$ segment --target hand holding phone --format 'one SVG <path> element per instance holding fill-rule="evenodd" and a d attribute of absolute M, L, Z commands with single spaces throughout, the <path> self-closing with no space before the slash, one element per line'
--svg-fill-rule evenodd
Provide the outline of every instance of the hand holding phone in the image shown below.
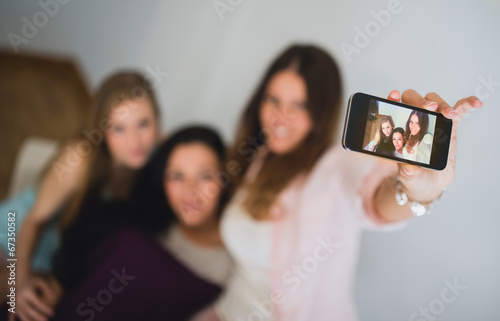
<path fill-rule="evenodd" d="M 444 170 L 439 171 L 425 169 L 432 168 L 434 153 L 439 143 L 431 147 L 431 156 L 430 165 L 409 160 L 403 161 L 393 156 L 381 156 L 398 161 L 398 177 L 409 200 L 419 202 L 423 204 L 428 204 L 442 194 L 444 188 L 453 182 L 455 175 L 455 168 L 457 152 L 457 128 L 464 115 L 472 109 L 482 108 L 482 103 L 477 97 L 473 96 L 461 99 L 452 107 L 436 93 L 432 93 L 422 96 L 417 92 L 410 89 L 401 94 L 395 90 L 390 93 L 388 100 L 366 95 L 369 99 L 373 99 L 418 111 L 428 111 L 440 118 L 444 116 L 446 122 L 452 121 L 453 125 L 450 136 L 444 136 L 449 142 L 440 143 L 448 146 L 447 159 Z M 343 140 L 344 148 L 379 157 L 376 152 L 370 152 L 363 149 L 363 142 L 366 122 L 373 119 L 374 115 L 356 116 L 351 118 L 353 105 L 351 101 L 357 94 L 350 99 L 350 108 L 347 114 Z M 394 187 L 391 180 L 385 180 L 386 184 L 380 188 L 381 195 L 394 192 Z M 351 131 L 355 128 L 363 128 L 361 134 Z M 440 164 L 433 169 L 441 169 L 444 164 Z M 400 99 L 410 105 L 399 104 Z M 366 100 L 361 102 L 361 106 L 366 105 Z M 432 144 L 436 143 L 436 138 L 433 137 Z M 388 220 L 399 220 L 402 218 L 392 218 Z M 363 113 L 359 109 L 357 114 Z M 440 128 L 437 124 L 434 128 Z M 435 129 L 435 135 L 439 132 Z"/>
<path fill-rule="evenodd" d="M 350 97 L 347 112 L 342 140 L 343 147 L 349 150 L 435 170 L 443 170 L 447 164 L 452 131 L 452 120 L 444 117 L 442 114 L 405 104 L 361 93 L 355 93 Z"/>

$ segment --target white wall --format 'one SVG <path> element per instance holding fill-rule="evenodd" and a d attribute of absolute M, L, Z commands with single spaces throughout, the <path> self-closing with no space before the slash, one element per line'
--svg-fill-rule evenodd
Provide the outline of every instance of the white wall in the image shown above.
<path fill-rule="evenodd" d="M 361 317 L 365 320 L 406 320 L 421 307 L 432 305 L 440 320 L 495 320 L 499 319 L 500 271 L 500 212 L 498 204 L 499 159 L 500 155 L 494 129 L 500 117 L 500 63 L 500 47 L 497 35 L 500 28 L 500 2 L 494 0 L 464 1 L 401 0 L 398 14 L 392 15 L 390 22 L 348 61 L 339 46 L 343 42 L 354 45 L 355 28 L 374 27 L 375 18 L 370 14 L 388 8 L 390 1 L 261 0 L 243 1 L 220 20 L 211 0 L 189 1 L 80 1 L 70 0 L 26 43 L 19 46 L 20 52 L 41 52 L 76 57 L 93 89 L 109 73 L 121 67 L 158 68 L 169 75 L 161 80 L 157 89 L 164 113 L 163 124 L 168 131 L 196 120 L 215 125 L 229 142 L 234 131 L 237 117 L 269 61 L 288 44 L 295 42 L 312 42 L 322 45 L 335 55 L 343 70 L 346 95 L 359 91 L 385 97 L 392 89 L 414 88 L 422 93 L 436 91 L 452 104 L 462 97 L 477 94 L 484 98 L 484 108 L 464 120 L 459 133 L 459 150 L 456 181 L 432 216 L 414 219 L 408 228 L 396 233 L 365 233 L 356 288 Z M 34 1 L 0 1 L 0 46 L 12 49 L 6 34 L 12 32 L 22 35 L 23 15 L 30 19 L 42 8 Z M 443 304 L 440 297 L 446 281 L 455 279 L 467 286 L 453 302 Z M 482 85 L 489 77 L 495 83 L 489 86 Z M 235 3 L 240 0 L 220 0 Z M 425 320 L 422 316 L 412 320 Z"/>

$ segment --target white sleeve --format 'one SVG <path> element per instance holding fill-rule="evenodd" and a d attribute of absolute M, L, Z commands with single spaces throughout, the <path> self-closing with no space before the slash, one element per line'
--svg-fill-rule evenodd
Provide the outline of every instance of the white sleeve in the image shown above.
<path fill-rule="evenodd" d="M 376 146 L 375 145 L 375 140 L 373 140 L 362 149 L 369 151 L 373 151 Z"/>

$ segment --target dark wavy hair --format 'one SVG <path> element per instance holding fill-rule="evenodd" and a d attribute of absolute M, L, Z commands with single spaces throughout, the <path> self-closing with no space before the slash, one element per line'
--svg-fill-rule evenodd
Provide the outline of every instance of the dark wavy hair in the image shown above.
<path fill-rule="evenodd" d="M 142 212 L 147 211 L 159 216 L 153 219 L 147 226 L 143 226 L 147 232 L 155 234 L 164 231 L 168 224 L 175 220 L 175 216 L 171 207 L 167 200 L 164 188 L 164 178 L 167 162 L 173 150 L 179 145 L 193 143 L 200 143 L 210 148 L 216 155 L 222 168 L 222 164 L 226 156 L 226 148 L 218 133 L 214 130 L 205 126 L 190 126 L 179 130 L 176 132 L 156 150 L 151 159 L 139 175 L 132 193 L 130 202 L 132 207 Z M 228 187 L 223 185 L 217 213 L 219 215 L 228 198 L 227 193 Z"/>
<path fill-rule="evenodd" d="M 403 148 L 406 144 L 405 139 L 404 132 L 403 128 L 399 127 L 398 127 L 394 129 L 393 130 L 390 137 L 390 139 L 391 143 L 393 139 L 393 135 L 396 133 L 400 133 L 402 135 L 403 141 Z"/>

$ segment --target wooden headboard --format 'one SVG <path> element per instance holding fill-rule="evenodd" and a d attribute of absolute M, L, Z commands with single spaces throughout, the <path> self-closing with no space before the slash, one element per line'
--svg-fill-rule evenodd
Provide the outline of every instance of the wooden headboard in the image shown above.
<path fill-rule="evenodd" d="M 0 166 L 0 199 L 4 198 L 7 192 L 16 157 L 21 145 L 26 137 L 31 136 L 53 139 L 61 142 L 77 134 L 83 127 L 88 116 L 90 100 L 89 90 L 76 65 L 72 60 L 45 56 L 15 54 L 8 51 L 0 49 L 0 145 L 1 149 Z"/>

